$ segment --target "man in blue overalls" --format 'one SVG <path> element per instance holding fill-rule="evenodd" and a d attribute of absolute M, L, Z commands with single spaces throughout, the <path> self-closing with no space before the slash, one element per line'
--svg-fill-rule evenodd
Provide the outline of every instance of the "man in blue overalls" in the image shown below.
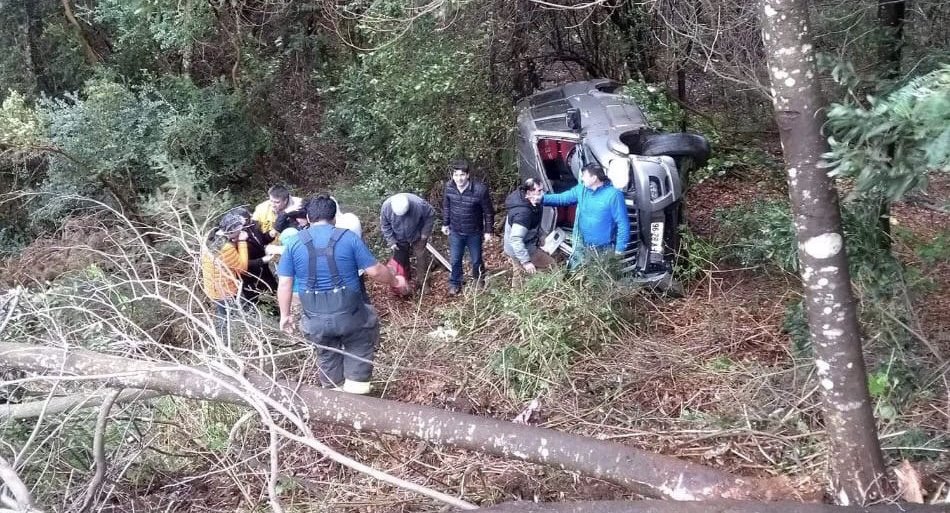
<path fill-rule="evenodd" d="M 360 237 L 348 230 L 335 228 L 332 223 L 336 215 L 336 204 L 330 196 L 320 195 L 307 202 L 307 215 L 311 227 L 301 231 L 285 247 L 277 270 L 279 278 L 277 295 L 280 311 L 280 328 L 288 333 L 292 329 L 291 302 L 295 280 L 302 280 L 303 286 L 297 288 L 302 311 L 299 327 L 309 340 L 319 348 L 320 379 L 323 386 L 358 394 L 369 393 L 375 349 L 379 336 L 379 321 L 374 309 L 365 302 L 360 283 L 359 270 L 364 270 L 367 276 L 383 284 L 405 288 L 405 278 L 394 276 L 388 268 L 377 261 Z"/>

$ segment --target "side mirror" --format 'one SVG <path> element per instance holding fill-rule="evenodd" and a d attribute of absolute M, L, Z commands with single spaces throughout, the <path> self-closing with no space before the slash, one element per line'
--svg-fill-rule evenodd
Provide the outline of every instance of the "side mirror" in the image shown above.
<path fill-rule="evenodd" d="M 581 114 L 579 108 L 571 108 L 566 111 L 567 117 L 567 127 L 573 131 L 577 132 L 581 131 Z"/>

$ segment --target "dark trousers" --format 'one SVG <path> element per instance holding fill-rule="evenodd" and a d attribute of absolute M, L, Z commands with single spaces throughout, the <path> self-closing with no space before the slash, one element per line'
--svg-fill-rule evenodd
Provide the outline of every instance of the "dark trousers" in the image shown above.
<path fill-rule="evenodd" d="M 361 328 L 347 335 L 330 337 L 317 335 L 307 335 L 308 340 L 318 347 L 318 357 L 321 385 L 330 388 L 343 386 L 345 380 L 361 382 L 369 382 L 372 375 L 375 349 L 379 339 L 379 324 L 377 314 L 371 305 L 364 305 L 371 311 L 366 321 Z"/>
<path fill-rule="evenodd" d="M 451 271 L 450 285 L 461 288 L 463 275 L 463 265 L 464 251 L 468 248 L 469 256 L 471 261 L 473 278 L 476 282 L 481 279 L 483 269 L 482 250 L 482 246 L 483 234 L 457 234 L 453 232 L 449 234 Z"/>
<path fill-rule="evenodd" d="M 404 268 L 407 274 L 407 280 L 415 279 L 416 281 L 421 283 L 425 278 L 428 270 L 430 260 L 425 241 L 421 239 L 411 243 L 399 242 L 393 254 L 394 259 Z M 414 266 L 410 263 L 414 259 Z"/>

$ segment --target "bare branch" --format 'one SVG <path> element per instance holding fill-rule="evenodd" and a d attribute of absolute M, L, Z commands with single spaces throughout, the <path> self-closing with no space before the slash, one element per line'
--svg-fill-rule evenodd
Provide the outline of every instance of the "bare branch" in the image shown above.
<path fill-rule="evenodd" d="M 62 413 L 72 409 L 93 407 L 98 406 L 111 396 L 111 392 L 97 392 L 92 394 L 86 393 L 80 393 L 66 396 L 52 397 L 45 400 L 39 400 L 26 403 L 0 404 L 0 420 L 13 419 L 32 418 L 47 415 Z M 118 403 L 141 400 L 146 400 L 161 396 L 161 393 L 151 391 L 135 390 L 123 390 L 114 401 Z"/>
<path fill-rule="evenodd" d="M 102 403 L 97 419 L 93 440 L 93 452 L 96 470 L 94 475 L 88 484 L 83 504 L 79 508 L 79 512 L 87 512 L 94 503 L 103 483 L 105 477 L 107 466 L 104 447 L 104 441 L 105 431 L 110 411 L 117 398 L 122 391 L 122 389 L 112 391 L 107 394 Z"/>
<path fill-rule="evenodd" d="M 13 511 L 20 512 L 25 512 L 38 511 L 33 508 L 33 501 L 29 490 L 19 477 L 14 469 L 5 458 L 0 457 L 0 480 L 3 484 L 13 495 L 13 501 L 15 504 L 7 504 L 8 507 L 15 508 Z"/>

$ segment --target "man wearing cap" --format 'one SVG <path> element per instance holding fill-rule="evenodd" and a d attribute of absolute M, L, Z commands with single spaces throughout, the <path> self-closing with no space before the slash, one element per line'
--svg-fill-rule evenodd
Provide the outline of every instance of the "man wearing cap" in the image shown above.
<path fill-rule="evenodd" d="M 323 386 L 357 394 L 369 393 L 375 349 L 379 336 L 379 321 L 374 309 L 366 303 L 360 284 L 360 269 L 372 279 L 383 284 L 405 287 L 405 278 L 395 276 L 385 265 L 378 263 L 365 244 L 354 232 L 333 226 L 336 215 L 336 203 L 329 197 L 321 194 L 307 202 L 307 209 L 310 225 L 288 241 L 278 266 L 278 301 L 280 312 L 280 329 L 290 333 L 292 320 L 291 305 L 295 282 L 300 281 L 302 286 L 297 289 L 302 311 L 299 327 L 311 342 L 318 346 L 320 379 Z"/>
<path fill-rule="evenodd" d="M 445 183 L 443 202 L 443 221 L 442 232 L 449 236 L 451 269 L 448 294 L 457 295 L 462 288 L 464 251 L 468 250 L 472 266 L 473 277 L 477 285 L 482 283 L 483 262 L 482 257 L 482 242 L 491 242 L 493 234 L 494 212 L 488 187 L 485 183 L 470 179 L 470 170 L 468 161 L 460 159 L 453 161 L 449 164 L 450 179 Z"/>
<path fill-rule="evenodd" d="M 388 246 L 392 249 L 394 258 L 406 270 L 408 279 L 424 280 L 429 262 L 427 257 L 426 244 L 431 233 L 435 217 L 435 210 L 430 204 L 418 196 L 410 193 L 399 193 L 385 200 L 381 208 L 380 225 L 383 236 Z M 410 273 L 410 255 L 415 258 L 415 271 Z"/>

